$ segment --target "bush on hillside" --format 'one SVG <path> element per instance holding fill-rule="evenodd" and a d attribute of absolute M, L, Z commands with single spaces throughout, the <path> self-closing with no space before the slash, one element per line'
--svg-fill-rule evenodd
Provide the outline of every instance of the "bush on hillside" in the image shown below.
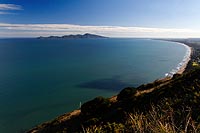
<path fill-rule="evenodd" d="M 103 97 L 96 97 L 96 98 L 88 102 L 84 103 L 81 107 L 81 114 L 86 117 L 95 116 L 99 116 L 103 114 L 103 113 L 108 111 L 110 106 L 111 106 L 111 104 L 109 100 Z"/>
<path fill-rule="evenodd" d="M 135 88 L 128 87 L 124 89 L 117 95 L 117 100 L 120 101 L 126 101 L 135 95 L 137 91 L 136 90 Z"/>

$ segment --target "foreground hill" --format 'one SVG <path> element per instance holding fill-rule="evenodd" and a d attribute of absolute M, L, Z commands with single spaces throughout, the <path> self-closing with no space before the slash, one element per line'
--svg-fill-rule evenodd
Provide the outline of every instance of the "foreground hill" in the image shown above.
<path fill-rule="evenodd" d="M 176 75 L 171 79 L 167 79 L 159 80 L 149 84 L 143 85 L 137 88 L 126 88 L 121 91 L 118 95 L 108 99 L 102 97 L 98 97 L 82 105 L 80 110 L 76 110 L 70 113 L 65 114 L 59 117 L 54 120 L 40 125 L 27 132 L 46 132 L 50 133 L 59 132 L 200 132 L 200 69 L 196 67 L 196 69 L 182 75 Z"/>

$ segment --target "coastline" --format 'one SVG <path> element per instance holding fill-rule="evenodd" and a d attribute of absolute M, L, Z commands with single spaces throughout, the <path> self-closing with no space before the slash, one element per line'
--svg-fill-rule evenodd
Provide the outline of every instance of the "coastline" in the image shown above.
<path fill-rule="evenodd" d="M 160 41 L 165 41 L 174 42 L 180 45 L 182 45 L 186 47 L 186 49 L 187 49 L 182 61 L 177 65 L 176 69 L 174 69 L 171 71 L 173 75 L 169 76 L 166 76 L 162 79 L 155 81 L 156 82 L 165 83 L 162 85 L 164 85 L 170 82 L 170 78 L 171 80 L 174 74 L 183 74 L 185 71 L 188 64 L 192 57 L 191 57 L 194 50 L 186 43 L 178 42 L 171 40 L 162 40 Z M 52 123 L 67 123 L 71 126 L 74 126 L 68 123 L 71 123 L 71 120 L 75 119 L 79 119 L 80 118 L 81 110 L 82 109 L 78 109 L 76 110 L 71 111 L 73 112 L 69 112 L 59 116 L 53 120 L 45 122 L 45 123 L 40 124 L 37 126 L 33 128 L 26 132 L 31 133 L 39 132 L 42 129 L 44 129 L 52 126 Z M 156 90 L 154 87 L 153 89 L 145 90 L 139 90 L 136 94 L 136 96 L 139 95 L 152 92 L 152 91 Z M 116 95 L 109 98 L 108 98 L 111 103 L 116 103 L 117 101 L 117 97 Z"/>
<path fill-rule="evenodd" d="M 190 56 L 186 59 L 184 64 L 182 66 L 177 72 L 177 74 L 183 74 L 185 71 L 188 64 L 191 59 L 192 51 L 193 51 L 191 47 L 190 47 L 186 45 L 188 47 L 189 47 L 190 51 Z"/>
<path fill-rule="evenodd" d="M 178 68 L 178 72 L 177 70 L 176 74 L 182 74 L 185 70 L 190 60 L 191 60 L 192 48 L 186 44 L 182 43 L 178 43 L 178 44 L 185 46 L 187 50 L 185 56 L 183 58 L 182 62 L 178 64 L 178 67 L 177 65 Z"/>
<path fill-rule="evenodd" d="M 186 48 L 186 52 L 184 56 L 182 61 L 178 64 L 176 68 L 173 69 L 169 72 L 165 74 L 165 77 L 168 78 L 172 78 L 174 74 L 183 74 L 185 71 L 188 64 L 191 59 L 191 56 L 193 51 L 192 47 L 191 47 L 185 43 L 175 41 L 171 40 L 164 40 L 160 39 L 161 41 L 165 41 L 172 42 L 176 43 L 176 44 L 184 46 Z"/>

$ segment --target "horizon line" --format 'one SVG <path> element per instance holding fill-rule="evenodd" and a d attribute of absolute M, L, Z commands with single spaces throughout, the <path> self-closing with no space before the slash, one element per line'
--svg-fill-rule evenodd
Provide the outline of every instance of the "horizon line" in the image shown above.
<path fill-rule="evenodd" d="M 183 29 L 177 28 L 158 28 L 140 27 L 120 26 L 103 26 L 85 25 L 65 24 L 18 24 L 4 23 L 0 23 L 0 29 L 1 29 L 0 33 L 0 37 L 32 37 L 45 36 L 49 36 L 53 35 L 58 36 L 74 34 L 81 34 L 88 33 L 111 37 L 120 38 L 118 37 L 127 38 L 199 38 L 200 36 L 200 31 L 190 29 L 186 29 L 182 28 Z"/>

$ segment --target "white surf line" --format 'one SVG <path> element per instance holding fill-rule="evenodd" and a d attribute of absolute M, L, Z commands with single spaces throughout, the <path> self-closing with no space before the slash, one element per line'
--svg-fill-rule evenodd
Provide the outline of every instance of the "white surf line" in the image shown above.
<path fill-rule="evenodd" d="M 187 49 L 182 61 L 178 64 L 176 68 L 171 70 L 170 72 L 165 74 L 165 77 L 173 77 L 174 74 L 182 74 L 187 66 L 187 65 L 191 58 L 191 54 L 192 52 L 191 47 L 190 47 L 187 45 L 182 43 L 176 42 L 174 43 L 176 43 L 183 46 Z"/>

